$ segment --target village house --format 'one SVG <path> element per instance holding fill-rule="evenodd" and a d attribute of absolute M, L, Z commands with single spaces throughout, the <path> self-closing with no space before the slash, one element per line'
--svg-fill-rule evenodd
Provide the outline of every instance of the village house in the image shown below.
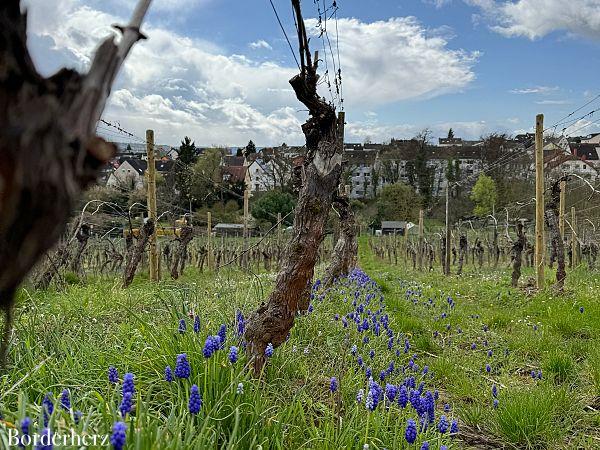
<path fill-rule="evenodd" d="M 122 160 L 109 176 L 106 185 L 113 188 L 124 190 L 133 190 L 143 188 L 144 184 L 144 173 L 147 168 L 147 161 L 133 158 L 127 158 Z M 155 166 L 158 173 L 163 174 L 171 172 L 174 166 L 174 161 L 168 160 L 155 161 Z"/>

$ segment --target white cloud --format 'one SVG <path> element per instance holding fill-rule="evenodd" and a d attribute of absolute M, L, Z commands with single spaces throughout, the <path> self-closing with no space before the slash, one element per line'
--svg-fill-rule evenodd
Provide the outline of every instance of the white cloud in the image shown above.
<path fill-rule="evenodd" d="M 366 23 L 354 18 L 338 20 L 343 87 L 346 105 L 378 105 L 416 98 L 427 98 L 446 93 L 460 91 L 468 86 L 475 78 L 472 68 L 479 56 L 478 52 L 448 49 L 448 39 L 443 37 L 435 30 L 426 30 L 413 16 Z M 307 21 L 307 26 L 317 34 L 316 21 L 312 19 Z M 333 65 L 330 60 L 328 68 L 332 71 Z"/>
<path fill-rule="evenodd" d="M 569 104 L 573 103 L 567 100 L 543 100 L 541 101 L 536 101 L 535 103 L 539 105 L 563 105 Z"/>
<path fill-rule="evenodd" d="M 249 44 L 249 47 L 253 49 L 263 49 L 272 50 L 272 46 L 267 42 L 266 41 L 261 39 L 256 41 Z"/>
<path fill-rule="evenodd" d="M 548 94 L 559 90 L 559 87 L 539 86 L 535 86 L 537 87 L 515 89 L 508 91 L 513 94 Z"/>
<path fill-rule="evenodd" d="M 479 7 L 490 22 L 493 30 L 508 37 L 521 36 L 532 40 L 540 38 L 556 31 L 562 31 L 572 34 L 596 39 L 600 39 L 600 0 L 526 0 L 509 1 L 481 0 L 465 0 L 466 3 Z"/>
<path fill-rule="evenodd" d="M 135 46 L 119 77 L 105 114 L 106 119 L 119 121 L 123 127 L 141 136 L 150 126 L 156 130 L 157 142 L 176 144 L 183 135 L 190 135 L 200 144 L 218 143 L 234 145 L 244 143 L 251 139 L 263 145 L 304 142 L 300 126 L 306 115 L 287 81 L 297 73 L 297 68 L 270 61 L 260 61 L 244 55 L 232 55 L 210 42 L 185 36 L 147 22 L 142 28 L 149 38 Z M 430 97 L 466 88 L 475 78 L 472 68 L 479 53 L 448 49 L 448 38 L 435 30 L 427 30 L 413 18 L 395 18 L 367 24 L 356 19 L 339 19 L 340 50 L 346 106 L 358 115 L 385 104 L 410 99 Z M 119 10 L 123 18 L 91 7 L 100 4 L 99 0 L 51 0 L 44 2 L 30 0 L 30 45 L 33 58 L 43 74 L 49 74 L 66 64 L 81 70 L 89 65 L 94 49 L 112 31 L 110 25 L 125 22 L 130 11 Z M 164 7 L 185 2 L 196 5 L 205 3 L 192 0 L 163 1 Z M 266 48 L 258 40 L 259 48 Z"/>

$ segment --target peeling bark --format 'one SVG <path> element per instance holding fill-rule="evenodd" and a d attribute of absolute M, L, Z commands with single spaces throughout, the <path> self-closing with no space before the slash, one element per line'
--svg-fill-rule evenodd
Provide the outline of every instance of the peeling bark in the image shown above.
<path fill-rule="evenodd" d="M 135 273 L 144 253 L 151 236 L 154 232 L 154 222 L 152 219 L 148 219 L 140 229 L 140 235 L 135 245 L 132 245 L 126 265 L 123 280 L 123 287 L 125 288 L 129 286 L 133 280 Z"/>
<path fill-rule="evenodd" d="M 174 254 L 173 262 L 171 270 L 171 276 L 173 280 L 176 280 L 183 271 L 185 266 L 185 262 L 187 251 L 187 247 L 189 243 L 193 237 L 193 231 L 192 227 L 188 226 L 181 228 L 180 235 L 178 239 L 178 246 Z"/>
<path fill-rule="evenodd" d="M 252 359 L 255 375 L 261 372 L 265 362 L 265 349 L 270 342 L 276 348 L 285 341 L 293 325 L 296 314 L 308 307 L 310 285 L 312 280 L 320 246 L 324 238 L 324 228 L 341 175 L 342 146 L 340 141 L 338 128 L 343 126 L 343 113 L 338 121 L 333 107 L 317 94 L 318 77 L 317 72 L 318 57 L 312 58 L 308 44 L 308 38 L 300 7 L 300 0 L 292 0 L 292 5 L 297 19 L 301 66 L 301 73 L 289 80 L 298 100 L 308 108 L 310 117 L 302 127 L 306 140 L 306 155 L 302 170 L 302 185 L 295 213 L 292 235 L 282 259 L 274 290 L 268 299 L 250 316 L 245 333 L 248 353 Z"/>
<path fill-rule="evenodd" d="M 133 19 L 128 26 L 120 28 L 124 35 L 117 46 L 111 36 L 99 46 L 88 73 L 84 75 L 72 70 L 63 69 L 46 79 L 37 72 L 26 46 L 26 14 L 21 12 L 20 0 L 3 0 L 0 4 L 0 128 L 0 153 L 3 159 L 0 165 L 0 306 L 6 314 L 4 337 L 0 354 L 0 364 L 4 365 L 12 323 L 12 308 L 16 289 L 40 257 L 54 245 L 65 230 L 69 216 L 82 190 L 95 180 L 100 169 L 115 153 L 115 146 L 94 135 L 96 125 L 101 116 L 113 82 L 127 54 L 136 41 L 142 37 L 139 28 L 151 0 L 142 0 L 136 9 Z"/>

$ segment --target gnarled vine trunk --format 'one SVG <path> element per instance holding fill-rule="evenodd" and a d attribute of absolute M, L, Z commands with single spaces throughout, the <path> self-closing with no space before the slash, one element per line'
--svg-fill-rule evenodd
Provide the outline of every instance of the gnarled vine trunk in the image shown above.
<path fill-rule="evenodd" d="M 173 262 L 171 270 L 171 275 L 172 279 L 176 280 L 183 271 L 185 265 L 185 261 L 187 254 L 187 247 L 189 243 L 193 237 L 193 229 L 189 226 L 181 228 L 180 235 L 178 239 L 178 246 L 176 250 L 174 255 Z"/>
<path fill-rule="evenodd" d="M 561 189 L 559 183 L 569 177 L 562 177 L 556 181 L 552 186 L 550 199 L 546 207 L 545 214 L 545 221 L 548 227 L 551 240 L 552 252 L 556 259 L 557 263 L 556 281 L 558 290 L 562 291 L 564 287 L 564 281 L 566 277 L 565 262 L 565 256 L 564 243 L 560 232 L 559 223 L 559 206 Z"/>
<path fill-rule="evenodd" d="M 131 251 L 128 255 L 129 259 L 127 260 L 123 278 L 123 287 L 125 288 L 129 286 L 133 280 L 135 273 L 145 251 L 150 238 L 154 232 L 154 221 L 151 219 L 147 219 L 143 226 L 140 229 L 140 234 L 135 244 L 131 246 Z"/>
<path fill-rule="evenodd" d="M 340 228 L 340 233 L 332 254 L 331 261 L 327 269 L 324 279 L 324 286 L 330 286 L 337 278 L 348 274 L 356 266 L 358 249 L 356 225 L 353 212 L 352 212 L 348 196 L 340 196 L 334 201 L 338 207 Z"/>
<path fill-rule="evenodd" d="M 291 238 L 286 248 L 273 292 L 250 317 L 246 328 L 245 337 L 249 354 L 253 360 L 254 373 L 260 373 L 265 362 L 265 349 L 270 342 L 275 348 L 285 341 L 293 325 L 296 313 L 308 307 L 310 287 L 320 246 L 324 238 L 324 228 L 340 178 L 343 146 L 339 139 L 339 128 L 343 127 L 344 115 L 336 118 L 335 109 L 317 94 L 318 77 L 317 73 L 318 55 L 312 60 L 305 25 L 301 13 L 300 0 L 292 0 L 292 5 L 297 19 L 301 66 L 300 74 L 291 79 L 290 83 L 299 101 L 307 107 L 311 116 L 302 127 L 306 140 L 306 155 L 302 170 L 302 184 L 295 214 Z"/>
<path fill-rule="evenodd" d="M 512 249 L 513 267 L 511 282 L 511 287 L 518 287 L 518 281 L 521 275 L 522 255 L 523 250 L 526 248 L 527 244 L 526 235 L 525 237 L 523 223 L 518 221 L 516 230 L 517 238 L 513 243 Z"/>
<path fill-rule="evenodd" d="M 16 289 L 42 255 L 54 245 L 64 231 L 73 207 L 82 190 L 95 180 L 100 169 L 115 153 L 115 147 L 95 135 L 96 125 L 101 116 L 113 82 L 124 60 L 134 43 L 142 37 L 139 28 L 151 0 L 141 0 L 129 25 L 121 28 L 123 36 L 117 46 L 112 36 L 105 40 L 98 49 L 88 72 L 84 75 L 72 70 L 63 69 L 46 79 L 36 71 L 27 48 L 26 14 L 21 12 L 20 0 L 1 0 L 0 5 L 0 125 L 0 153 L 2 160 L 0 167 L 0 307 L 5 310 L 6 317 L 0 360 L 3 364 L 12 326 L 12 308 Z"/>

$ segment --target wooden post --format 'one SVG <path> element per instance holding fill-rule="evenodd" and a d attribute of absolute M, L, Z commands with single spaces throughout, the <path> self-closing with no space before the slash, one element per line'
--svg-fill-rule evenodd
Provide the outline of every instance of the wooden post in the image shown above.
<path fill-rule="evenodd" d="M 277 213 L 277 245 L 279 246 L 281 243 L 282 223 L 282 217 L 281 213 Z"/>
<path fill-rule="evenodd" d="M 445 258 L 444 271 L 445 275 L 449 276 L 451 272 L 450 268 L 451 254 L 451 232 L 450 228 L 449 207 L 449 199 L 450 183 L 448 180 L 446 190 L 445 223 L 445 240 L 446 238 L 445 255 L 442 256 Z"/>
<path fill-rule="evenodd" d="M 543 149 L 543 126 L 544 118 L 543 114 L 539 114 L 536 118 L 535 158 L 536 178 L 536 232 L 535 255 L 536 277 L 536 285 L 538 289 L 543 289 L 544 285 L 544 257 L 545 253 L 544 238 L 544 210 L 545 206 L 544 199 L 544 172 Z"/>
<path fill-rule="evenodd" d="M 576 216 L 576 212 L 575 207 L 571 207 L 571 223 L 572 231 L 571 235 L 572 237 L 571 241 L 572 263 L 572 267 L 574 268 L 579 264 L 578 257 L 578 240 L 577 231 Z"/>
<path fill-rule="evenodd" d="M 422 270 L 423 256 L 423 252 L 424 230 L 424 211 L 420 208 L 419 214 L 418 247 L 418 264 L 419 270 Z"/>
<path fill-rule="evenodd" d="M 248 228 L 249 212 L 249 189 L 246 188 L 244 191 L 243 202 L 243 248 L 243 252 L 242 263 L 243 267 L 248 267 L 248 246 L 249 232 Z"/>
<path fill-rule="evenodd" d="M 211 212 L 207 212 L 207 270 L 211 270 L 212 268 L 212 246 L 211 242 L 212 236 L 212 221 Z"/>
<path fill-rule="evenodd" d="M 153 130 L 146 130 L 147 156 L 147 198 L 148 216 L 155 223 L 154 230 L 149 240 L 149 275 L 151 281 L 158 281 L 158 258 L 156 237 L 156 231 L 158 227 L 157 220 L 156 184 L 156 172 L 154 148 L 154 134 Z"/>
<path fill-rule="evenodd" d="M 559 215 L 559 226 L 561 238 L 564 240 L 565 234 L 565 219 L 566 197 L 566 181 L 562 180 L 560 183 L 560 192 Z"/>

